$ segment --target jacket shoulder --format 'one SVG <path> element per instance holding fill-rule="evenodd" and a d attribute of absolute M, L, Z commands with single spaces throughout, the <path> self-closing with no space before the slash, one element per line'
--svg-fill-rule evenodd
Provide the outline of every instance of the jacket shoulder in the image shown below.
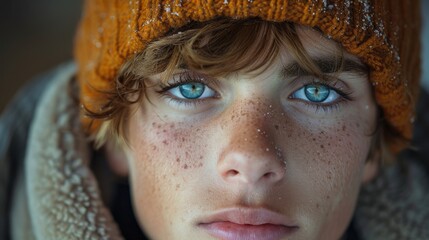
<path fill-rule="evenodd" d="M 67 63 L 53 70 L 33 79 L 19 91 L 8 105 L 0 116 L 0 215 L 5 217 L 0 218 L 0 239 L 10 239 L 10 215 L 12 200 L 17 182 L 22 182 L 17 179 L 21 173 L 27 147 L 27 142 L 29 130 L 39 101 L 50 82 L 55 81 L 56 76 L 67 69 L 74 68 L 74 63 Z"/>

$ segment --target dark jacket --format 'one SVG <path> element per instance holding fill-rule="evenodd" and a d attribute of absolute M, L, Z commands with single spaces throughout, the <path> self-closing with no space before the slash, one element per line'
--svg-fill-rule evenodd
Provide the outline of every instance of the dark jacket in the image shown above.
<path fill-rule="evenodd" d="M 72 63 L 61 66 L 56 70 L 32 82 L 18 94 L 0 118 L 0 217 L 0 239 L 102 239 L 143 238 L 133 217 L 129 200 L 119 200 L 115 196 L 129 195 L 126 181 L 113 180 L 102 160 L 102 154 L 93 150 L 86 139 L 80 126 L 79 117 L 78 89 L 74 80 L 75 69 Z M 416 124 L 413 146 L 416 150 L 406 150 L 401 154 L 397 163 L 391 166 L 383 167 L 378 177 L 363 188 L 359 197 L 356 211 L 348 231 L 346 239 L 376 240 L 403 239 L 429 239 L 429 114 L 423 110 L 429 101 L 428 95 L 422 91 Z M 107 191 L 111 186 L 116 191 Z"/>

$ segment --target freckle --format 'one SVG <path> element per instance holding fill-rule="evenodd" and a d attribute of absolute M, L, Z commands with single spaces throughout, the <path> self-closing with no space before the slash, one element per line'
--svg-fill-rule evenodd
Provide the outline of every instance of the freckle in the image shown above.
<path fill-rule="evenodd" d="M 203 159 L 203 158 L 202 154 L 199 158 L 199 159 Z"/>
<path fill-rule="evenodd" d="M 279 125 L 275 125 L 275 129 L 278 130 L 279 129 Z"/>
<path fill-rule="evenodd" d="M 188 165 L 186 163 L 183 167 L 184 169 L 188 169 Z"/>
<path fill-rule="evenodd" d="M 324 145 L 320 145 L 320 146 L 323 150 L 324 146 Z"/>
<path fill-rule="evenodd" d="M 316 138 L 311 139 L 314 141 L 316 141 Z"/>
<path fill-rule="evenodd" d="M 344 124 L 342 127 L 342 131 L 345 131 L 346 130 L 346 126 Z"/>
<path fill-rule="evenodd" d="M 166 133 L 168 131 L 165 129 L 163 129 L 163 132 Z"/>
<path fill-rule="evenodd" d="M 176 158 L 176 162 L 180 163 L 180 158 Z"/>
<path fill-rule="evenodd" d="M 318 204 L 316 204 L 316 208 L 320 208 L 320 205 Z"/>
<path fill-rule="evenodd" d="M 198 167 L 203 167 L 203 163 L 199 163 Z"/>
<path fill-rule="evenodd" d="M 169 145 L 168 144 L 167 140 L 163 140 L 163 144 L 165 145 Z"/>
<path fill-rule="evenodd" d="M 154 144 L 152 147 L 152 150 L 156 150 L 157 148 Z"/>
<path fill-rule="evenodd" d="M 177 191 L 180 187 L 180 184 L 176 184 L 176 189 Z"/>
<path fill-rule="evenodd" d="M 330 199 L 330 196 L 328 195 L 327 194 L 326 199 Z"/>
<path fill-rule="evenodd" d="M 165 174 L 161 177 L 164 179 L 166 179 L 166 175 Z"/>

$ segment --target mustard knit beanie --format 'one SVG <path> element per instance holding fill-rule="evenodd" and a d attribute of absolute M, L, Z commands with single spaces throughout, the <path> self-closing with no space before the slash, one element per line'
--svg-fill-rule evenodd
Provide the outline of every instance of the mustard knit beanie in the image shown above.
<path fill-rule="evenodd" d="M 349 52 L 359 57 L 370 69 L 369 80 L 373 85 L 376 101 L 383 111 L 388 133 L 387 141 L 393 152 L 398 152 L 408 145 L 412 135 L 412 124 L 414 120 L 414 110 L 419 88 L 420 66 L 420 27 L 419 2 L 415 0 L 282 0 L 86 0 L 83 15 L 76 38 L 75 56 L 78 67 L 78 79 L 81 90 L 81 104 L 93 112 L 99 111 L 108 99 L 104 92 L 115 89 L 115 78 L 122 64 L 133 55 L 144 50 L 149 42 L 164 35 L 170 28 L 178 28 L 192 21 L 206 21 L 220 17 L 239 19 L 254 17 L 269 21 L 288 21 L 320 29 L 323 33 L 341 44 Z M 99 120 L 90 119 L 82 114 L 82 121 L 92 134 L 96 131 L 100 124 Z"/>

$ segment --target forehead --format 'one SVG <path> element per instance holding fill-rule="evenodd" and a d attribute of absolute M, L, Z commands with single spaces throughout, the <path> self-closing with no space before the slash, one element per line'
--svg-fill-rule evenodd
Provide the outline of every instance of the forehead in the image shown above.
<path fill-rule="evenodd" d="M 364 63 L 356 56 L 347 52 L 341 45 L 318 31 L 312 28 L 300 25 L 296 25 L 296 34 L 299 41 L 295 41 L 291 46 L 284 46 L 279 53 L 281 65 L 284 76 L 315 75 L 320 76 L 326 74 L 341 72 L 349 72 L 361 75 L 368 75 L 368 69 Z"/>
<path fill-rule="evenodd" d="M 361 62 L 357 57 L 351 54 L 344 50 L 342 46 L 337 42 L 324 35 L 319 31 L 310 27 L 305 26 L 301 25 L 296 25 L 296 31 L 302 45 L 309 55 L 309 56 L 313 58 L 322 57 L 339 56 L 354 60 Z M 286 51 L 286 56 L 289 51 Z"/>

